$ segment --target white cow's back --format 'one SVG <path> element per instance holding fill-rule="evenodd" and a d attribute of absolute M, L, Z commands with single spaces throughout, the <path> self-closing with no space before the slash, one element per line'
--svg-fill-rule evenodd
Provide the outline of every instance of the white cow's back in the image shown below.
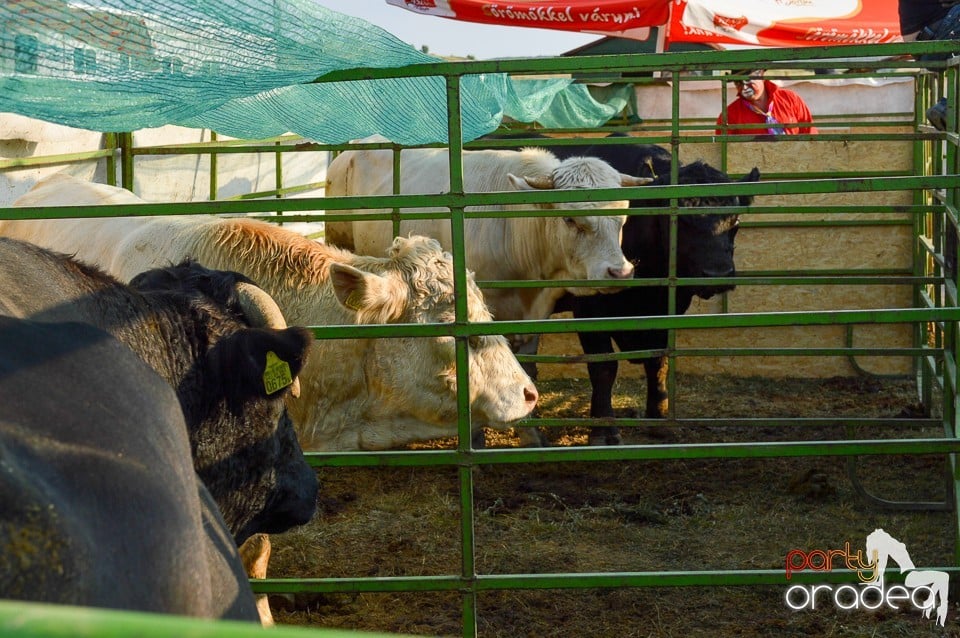
<path fill-rule="evenodd" d="M 21 239 L 50 249 L 69 254 L 86 263 L 99 266 L 125 283 L 144 270 L 176 263 L 189 256 L 192 250 L 182 244 L 181 231 L 189 227 L 195 228 L 198 221 L 185 216 L 156 218 L 138 217 L 107 217 L 46 220 L 0 220 L 0 235 Z M 15 207 L 85 205 L 98 206 L 141 204 L 145 202 L 129 191 L 106 185 L 84 181 L 65 174 L 56 174 L 39 183 L 13 203 Z"/>
<path fill-rule="evenodd" d="M 620 249 L 620 231 L 626 216 L 608 214 L 564 219 L 560 217 L 488 217 L 467 219 L 464 223 L 466 265 L 480 280 L 517 280 L 614 279 L 630 277 L 632 268 Z M 564 184 L 558 179 L 555 188 L 612 188 L 620 186 L 625 177 L 598 158 L 569 158 L 563 162 L 544 149 L 521 149 L 463 151 L 464 191 L 471 193 L 504 192 L 550 188 L 530 185 L 531 181 L 553 184 L 558 173 L 569 179 Z M 340 153 L 328 167 L 326 192 L 329 197 L 393 195 L 393 150 L 359 149 Z M 447 148 L 401 150 L 400 190 L 403 195 L 449 193 L 449 161 Z M 492 288 L 485 291 L 485 299 L 497 320 L 545 319 L 551 314 L 558 299 L 566 292 L 563 288 L 522 289 Z M 362 254 L 381 254 L 394 236 L 392 220 L 364 221 L 359 211 L 338 211 L 358 213 L 354 221 L 326 222 L 328 241 Z M 417 234 L 436 238 L 446 250 L 452 250 L 451 222 L 445 219 L 404 219 L 400 224 L 398 236 Z M 627 208 L 627 201 L 556 204 L 567 209 Z M 535 205 L 493 205 L 470 207 L 471 211 L 539 208 Z M 598 290 L 575 287 L 568 290 L 574 294 L 590 294 Z M 442 209 L 417 207 L 417 212 Z M 363 140 L 381 142 L 382 138 Z"/>
<path fill-rule="evenodd" d="M 374 195 L 393 195 L 393 152 L 388 150 L 358 150 L 345 152 L 329 166 L 327 196 Z M 521 154 L 511 150 L 468 151 L 464 156 L 464 191 L 469 192 L 515 191 L 506 177 L 508 173 L 522 174 Z M 401 194 L 440 194 L 449 192 L 450 176 L 446 149 L 431 148 L 402 150 Z M 329 240 L 366 255 L 381 255 L 390 245 L 394 236 L 391 222 L 369 223 L 332 222 L 327 224 Z M 400 226 L 400 236 L 416 234 L 434 237 L 448 250 L 452 247 L 451 225 L 447 220 L 403 220 Z M 478 234 L 495 219 L 473 219 L 466 222 L 466 231 L 469 238 L 467 264 L 472 269 L 482 268 L 485 264 L 480 263 L 487 251 L 471 251 L 469 247 L 478 245 Z M 504 206 L 470 207 L 470 210 L 498 210 Z M 444 210 L 434 207 L 416 209 L 420 211 Z"/>

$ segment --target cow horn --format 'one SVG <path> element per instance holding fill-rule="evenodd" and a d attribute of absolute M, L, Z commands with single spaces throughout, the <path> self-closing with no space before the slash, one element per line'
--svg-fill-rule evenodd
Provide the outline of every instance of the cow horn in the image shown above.
<path fill-rule="evenodd" d="M 632 186 L 639 186 L 646 185 L 655 181 L 654 178 L 648 177 L 638 177 L 629 175 L 624 173 L 620 173 L 621 182 L 621 186 L 625 187 Z"/>
<path fill-rule="evenodd" d="M 279 307 L 270 295 L 255 285 L 244 282 L 237 282 L 236 287 L 240 306 L 251 325 L 255 327 L 281 330 L 287 328 L 286 321 Z M 300 394 L 300 384 L 298 378 L 294 378 L 291 388 L 291 395 L 298 398 Z"/>
<path fill-rule="evenodd" d="M 523 178 L 530 187 L 537 189 L 554 189 L 554 181 L 551 175 L 539 175 L 537 176 L 524 176 Z"/>

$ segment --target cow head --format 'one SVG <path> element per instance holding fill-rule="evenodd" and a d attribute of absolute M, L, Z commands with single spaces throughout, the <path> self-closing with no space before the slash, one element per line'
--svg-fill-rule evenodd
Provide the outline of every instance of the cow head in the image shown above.
<path fill-rule="evenodd" d="M 538 240 L 549 243 L 548 254 L 556 260 L 545 265 L 551 279 L 624 279 L 632 276 L 633 268 L 620 249 L 621 231 L 627 216 L 621 215 L 581 215 L 576 216 L 543 218 Z M 518 190 L 557 189 L 572 190 L 644 185 L 653 182 L 652 178 L 631 176 L 618 171 L 602 160 L 594 157 L 570 157 L 560 161 L 542 149 L 524 149 L 523 153 L 539 152 L 548 157 L 549 170 L 533 169 L 533 162 L 527 162 L 533 170 L 519 177 L 513 174 L 508 175 L 511 184 Z M 630 205 L 626 199 L 606 202 L 576 202 L 545 205 L 545 208 L 576 211 L 599 209 L 624 209 Z M 568 289 L 573 294 L 592 294 L 599 290 L 576 287 Z"/>
<path fill-rule="evenodd" d="M 189 261 L 170 268 L 150 271 L 134 278 L 130 284 L 147 296 L 157 296 L 182 307 L 182 315 L 196 317 L 195 332 L 187 337 L 196 349 L 195 358 L 187 364 L 176 389 L 187 423 L 195 469 L 217 503 L 238 545 L 254 532 L 281 532 L 310 520 L 315 511 L 318 486 L 315 472 L 307 465 L 283 401 L 304 364 L 314 336 L 303 328 L 287 328 L 274 301 L 239 274 L 209 270 Z"/>
<path fill-rule="evenodd" d="M 377 449 L 403 445 L 412 441 L 456 434 L 457 417 L 455 339 L 442 336 L 412 338 L 402 337 L 352 341 L 358 349 L 355 360 L 320 363 L 342 366 L 339 391 L 371 394 L 363 400 L 362 413 L 353 414 L 350 429 L 362 430 L 352 442 L 336 442 L 330 434 L 317 434 L 308 446 Z M 453 261 L 436 240 L 415 236 L 395 239 L 387 254 L 388 259 L 360 258 L 354 264 L 332 263 L 329 276 L 338 301 L 351 313 L 356 323 L 453 323 L 455 316 Z M 473 426 L 508 427 L 508 423 L 529 415 L 538 400 L 537 390 L 512 353 L 503 336 L 478 335 L 468 340 L 470 404 Z M 472 323 L 493 321 L 472 275 L 468 272 L 466 289 L 462 293 L 467 299 L 468 318 Z"/>
<path fill-rule="evenodd" d="M 679 222 L 677 253 L 677 274 L 681 277 L 733 277 L 736 273 L 734 258 L 734 242 L 739 226 L 738 214 L 709 213 L 700 215 L 680 215 Z M 665 266 L 669 249 L 669 225 L 667 216 L 650 217 L 634 216 L 628 221 L 624 231 L 624 251 L 634 262 L 639 276 L 666 276 Z M 700 160 L 679 166 L 679 184 L 695 184 L 731 183 L 729 176 Z M 735 196 L 682 198 L 677 202 L 684 208 L 735 206 L 749 206 L 752 202 L 751 196 Z M 669 153 L 666 158 L 660 157 L 655 161 L 647 160 L 642 163 L 642 172 L 654 178 L 653 184 L 670 184 Z M 687 293 L 707 299 L 716 294 L 733 289 L 733 285 L 685 287 Z M 668 206 L 668 200 L 633 201 L 632 206 Z M 748 182 L 759 181 L 759 169 L 755 168 L 739 181 Z M 656 246 L 649 245 L 651 223 L 656 223 Z"/>

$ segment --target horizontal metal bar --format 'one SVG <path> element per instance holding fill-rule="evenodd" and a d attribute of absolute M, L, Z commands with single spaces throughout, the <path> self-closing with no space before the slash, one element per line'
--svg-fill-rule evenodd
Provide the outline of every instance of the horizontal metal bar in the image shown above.
<path fill-rule="evenodd" d="M 940 425 L 940 420 L 936 418 L 858 417 L 775 417 L 681 418 L 610 418 L 588 417 L 550 418 L 537 417 L 524 419 L 517 422 L 519 426 L 556 427 L 588 427 L 600 425 L 614 425 L 626 427 L 699 427 L 744 426 L 749 428 L 764 427 L 799 427 L 813 429 L 830 427 L 895 428 L 920 428 Z"/>
<path fill-rule="evenodd" d="M 910 323 L 936 321 L 960 321 L 960 307 L 924 308 L 773 312 L 621 317 L 600 319 L 569 319 L 559 318 L 540 321 L 510 321 L 463 323 L 316 326 L 310 327 L 317 338 L 362 338 L 412 336 L 468 336 L 494 334 L 547 334 L 622 330 L 726 328 L 810 325 L 842 325 L 875 323 Z"/>
<path fill-rule="evenodd" d="M 437 575 L 439 576 L 420 576 L 336 578 L 281 578 L 251 579 L 251 585 L 255 593 L 329 593 L 333 592 L 354 593 L 365 593 L 445 591 L 457 591 L 464 588 L 464 580 L 458 576 Z"/>
<path fill-rule="evenodd" d="M 925 276 L 918 277 L 907 274 L 888 276 L 870 274 L 866 275 L 814 275 L 808 276 L 772 275 L 761 276 L 753 273 L 746 273 L 733 277 L 641 278 L 612 282 L 608 280 L 478 280 L 477 285 L 483 289 L 544 288 L 629 288 L 674 285 L 680 287 L 684 286 L 767 285 L 911 285 L 937 284 L 942 282 L 942 277 Z"/>
<path fill-rule="evenodd" d="M 858 69 L 889 68 L 891 62 L 882 58 L 916 55 L 922 53 L 956 53 L 958 46 L 955 41 L 928 41 L 922 42 L 812 47 L 757 51 L 744 50 L 706 51 L 671 53 L 579 56 L 574 59 L 578 73 L 599 72 L 604 73 L 654 71 L 685 71 L 692 65 L 699 69 L 724 71 L 760 62 L 772 73 L 776 73 L 776 69 L 809 68 L 811 61 L 841 58 L 850 66 L 852 58 L 867 58 L 854 63 Z M 318 83 L 393 78 L 452 76 L 491 73 L 555 73 L 570 74 L 571 58 L 514 59 L 461 62 L 435 62 L 388 68 L 359 68 L 329 72 L 313 81 Z M 916 62 L 904 59 L 896 61 L 899 68 L 942 68 L 946 64 L 941 62 Z M 691 76 L 684 78 L 685 82 L 716 80 L 713 76 L 702 78 Z"/>
<path fill-rule="evenodd" d="M 785 207 L 707 206 L 694 207 L 670 206 L 636 207 L 617 209 L 614 213 L 638 217 L 670 214 L 695 216 L 710 213 L 727 215 L 748 213 L 753 216 L 768 214 L 818 214 L 893 214 L 899 217 L 891 219 L 851 219 L 785 220 L 767 221 L 753 219 L 741 222 L 742 228 L 859 227 L 905 226 L 912 225 L 912 220 L 902 215 L 931 212 L 931 208 L 912 211 L 900 206 L 855 207 L 843 206 L 821 206 L 814 209 Z M 526 210 L 517 209 L 508 211 L 464 211 L 464 219 L 505 218 L 525 217 L 533 215 L 541 217 L 562 217 L 594 215 L 598 210 L 546 210 L 530 208 Z M 370 221 L 393 220 L 394 212 L 370 210 L 364 212 L 344 213 L 330 212 L 296 219 L 300 221 Z M 404 220 L 449 220 L 452 212 L 439 210 L 405 209 L 400 213 Z M 318 186 L 311 184 L 282 190 L 289 192 L 316 190 Z M 254 212 L 249 218 L 275 221 L 274 216 L 259 217 Z M 274 190 L 255 194 L 264 198 L 273 196 Z M 237 197 L 218 201 L 249 199 L 250 197 Z"/>
<path fill-rule="evenodd" d="M 358 452 L 305 452 L 308 462 L 315 467 L 341 466 L 368 467 L 376 466 L 405 467 L 455 465 L 476 465 L 596 461 L 755 458 L 905 454 L 946 454 L 960 452 L 960 439 L 945 439 L 916 438 L 911 439 L 862 440 L 802 442 L 757 442 L 639 445 L 604 447 L 579 447 L 484 449 L 461 453 L 456 450 L 433 450 Z"/>
<path fill-rule="evenodd" d="M 79 162 L 99 159 L 113 156 L 117 149 L 104 149 L 65 154 L 5 159 L 0 160 L 0 171 L 10 169 L 33 167 L 51 166 L 63 164 L 70 164 Z"/>
<path fill-rule="evenodd" d="M 813 348 L 759 348 L 755 347 L 731 348 L 691 348 L 677 347 L 673 349 L 658 349 L 616 352 L 607 354 L 533 355 L 517 355 L 518 360 L 525 362 L 559 364 L 571 364 L 610 361 L 622 361 L 668 355 L 680 357 L 720 356 L 802 356 L 820 357 L 827 356 L 925 356 L 932 353 L 928 347 L 904 348 L 861 347 Z"/>
<path fill-rule="evenodd" d="M 208 619 L 171 615 L 100 609 L 9 600 L 1 600 L 0 605 L 0 635 L 21 638 L 127 638 L 134 636 L 141 638 L 262 638 L 266 635 L 260 623 L 229 621 L 212 622 Z M 270 638 L 397 638 L 397 634 L 310 628 L 287 625 L 275 625 L 268 630 Z"/>
<path fill-rule="evenodd" d="M 134 156 L 141 157 L 179 155 L 259 154 L 278 153 L 328 152 L 337 148 L 351 148 L 348 145 L 325 145 L 304 141 L 301 137 L 299 141 L 279 138 L 273 143 L 261 140 L 244 143 L 236 140 L 228 141 L 207 142 L 145 147 L 136 147 L 132 149 Z"/>
<path fill-rule="evenodd" d="M 812 572 L 792 572 L 788 582 L 784 570 L 720 570 L 596 573 L 546 574 L 478 575 L 474 587 L 478 591 L 517 589 L 536 589 L 634 587 L 662 587 L 776 585 L 788 586 L 798 584 L 841 583 L 855 584 L 860 582 L 857 572 L 846 569 Z M 885 582 L 901 582 L 904 577 L 897 568 L 884 571 Z M 929 568 L 954 574 L 960 572 L 960 568 L 950 566 Z"/>
<path fill-rule="evenodd" d="M 858 572 L 847 569 L 836 569 L 828 571 L 792 571 L 788 581 L 785 569 L 731 569 L 715 570 L 629 572 L 523 574 L 483 574 L 468 578 L 446 575 L 410 577 L 271 579 L 254 580 L 250 582 L 256 593 L 380 593 L 406 591 L 445 591 L 470 589 L 478 592 L 504 590 L 615 588 L 624 587 L 663 587 L 777 585 L 784 586 L 827 583 L 860 583 Z M 884 572 L 885 582 L 892 583 L 902 582 L 905 575 L 898 569 L 892 568 Z M 940 566 L 925 568 L 955 574 L 960 573 L 960 568 Z"/>
<path fill-rule="evenodd" d="M 834 219 L 810 220 L 742 221 L 740 225 L 744 228 L 847 228 L 852 227 L 859 228 L 911 226 L 913 219 L 901 218 L 896 219 Z M 829 210 L 825 207 L 821 207 L 818 213 L 823 214 L 827 213 L 846 214 L 853 212 L 846 209 Z M 871 213 L 902 213 L 905 211 L 897 211 L 893 210 L 885 211 L 872 210 Z M 781 209 L 778 214 L 793 214 L 795 212 Z M 755 212 L 751 209 L 750 214 Z M 763 211 L 758 211 L 761 215 Z"/>
<path fill-rule="evenodd" d="M 819 268 L 787 269 L 782 268 L 775 270 L 738 270 L 738 278 L 765 277 L 773 277 L 782 276 L 786 273 L 795 272 L 802 272 L 807 277 L 882 276 L 910 277 L 913 283 L 934 283 L 943 277 L 925 276 L 916 276 L 911 268 Z"/>
<path fill-rule="evenodd" d="M 264 191 L 238 195 L 222 199 L 222 201 L 230 201 L 274 197 L 281 195 L 288 195 L 325 189 L 325 182 L 314 182 L 305 184 Z M 274 215 L 273 217 L 264 217 L 268 221 L 278 221 Z M 325 217 L 316 216 L 316 221 L 326 221 Z M 288 221 L 285 217 L 283 221 Z"/>
<path fill-rule="evenodd" d="M 31 219 L 35 218 L 213 214 L 242 214 L 277 210 L 294 211 L 360 209 L 365 208 L 413 208 L 425 206 L 447 208 L 475 206 L 517 205 L 584 201 L 597 202 L 627 199 L 636 200 L 705 196 L 717 197 L 850 192 L 878 192 L 917 189 L 937 189 L 954 187 L 959 176 L 953 175 L 922 176 L 860 179 L 854 178 L 750 182 L 698 185 L 665 185 L 653 187 L 626 187 L 609 189 L 579 190 L 548 189 L 536 191 L 422 195 L 395 195 L 329 198 L 325 197 L 267 200 L 184 202 L 173 205 L 167 203 L 115 204 L 95 206 L 79 206 L 0 208 L 0 219 Z M 517 214 L 509 211 L 473 212 L 476 217 L 497 217 Z M 556 212 L 552 214 L 575 214 L 570 211 Z M 687 210 L 686 214 L 698 214 L 697 210 Z M 596 211 L 580 211 L 584 214 L 595 214 Z M 551 214 L 541 210 L 539 214 Z"/>

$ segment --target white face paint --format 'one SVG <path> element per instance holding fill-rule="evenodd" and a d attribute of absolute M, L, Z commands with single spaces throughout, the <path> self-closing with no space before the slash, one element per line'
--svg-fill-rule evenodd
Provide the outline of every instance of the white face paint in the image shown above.
<path fill-rule="evenodd" d="M 751 99 L 755 94 L 754 87 L 753 89 L 752 83 L 746 83 L 741 90 L 741 94 L 743 98 L 747 99 Z"/>

